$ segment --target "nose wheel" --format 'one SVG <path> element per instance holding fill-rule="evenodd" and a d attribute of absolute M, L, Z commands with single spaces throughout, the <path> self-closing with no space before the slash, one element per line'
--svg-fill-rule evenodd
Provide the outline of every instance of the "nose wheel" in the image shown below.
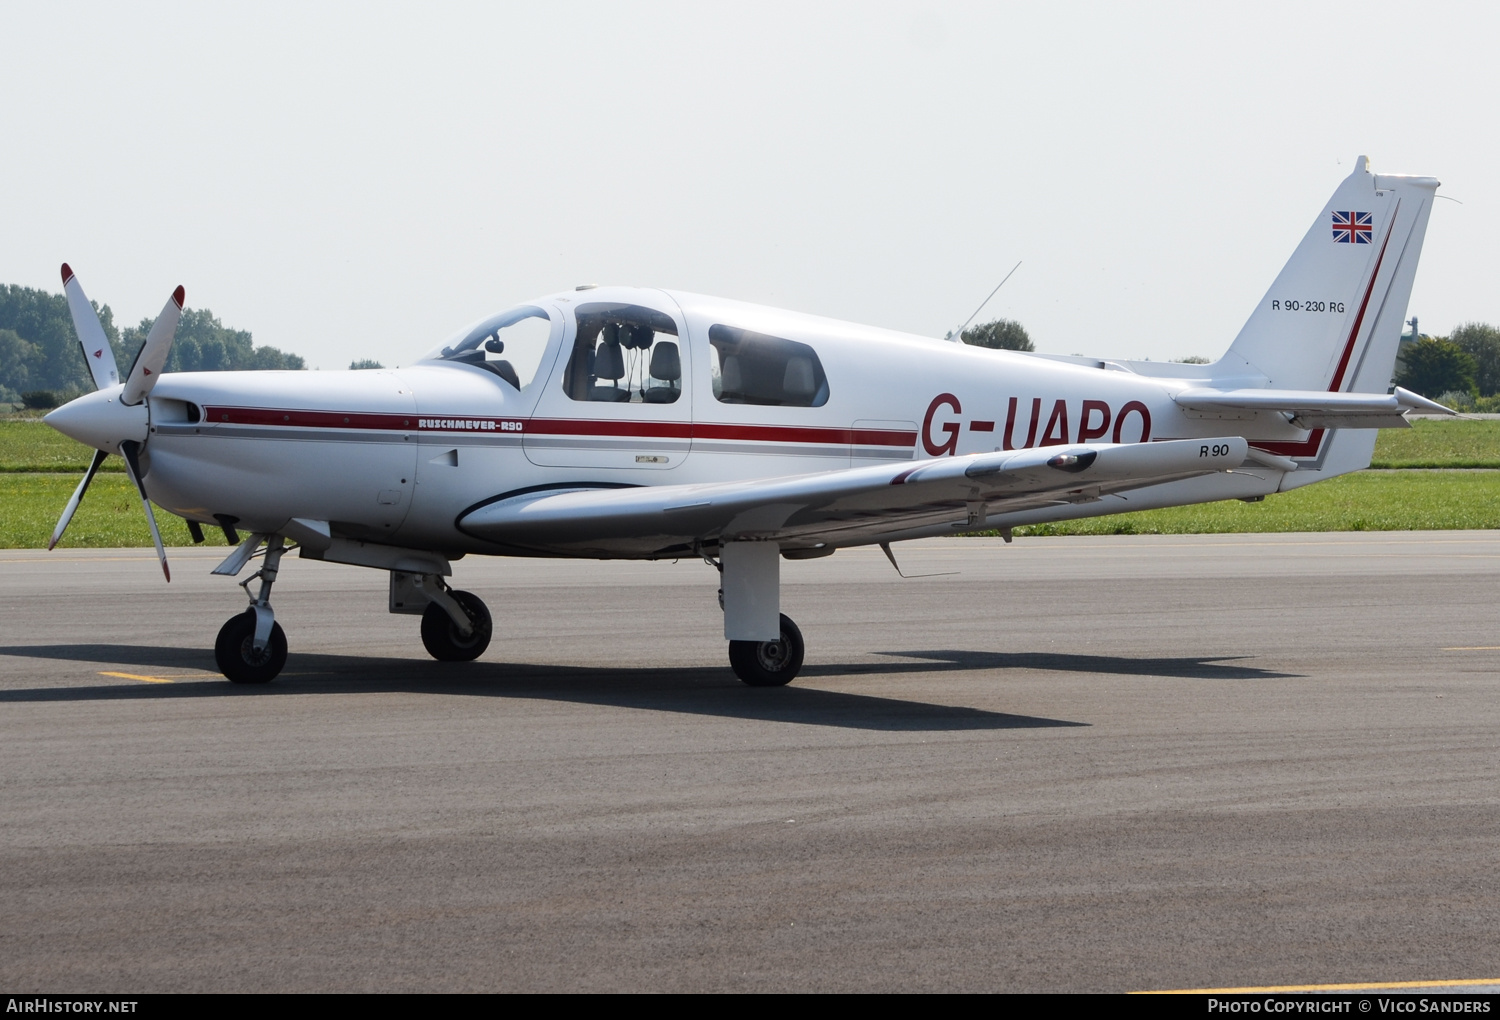
<path fill-rule="evenodd" d="M 805 647 L 802 634 L 796 624 L 784 614 L 780 614 L 780 639 L 773 641 L 730 640 L 728 652 L 730 663 L 737 677 L 750 686 L 769 687 L 786 685 L 797 676 L 803 663 Z"/>
<path fill-rule="evenodd" d="M 287 644 L 284 632 L 279 624 L 273 622 L 265 646 L 258 650 L 254 647 L 258 616 L 253 607 L 243 613 L 230 618 L 221 629 L 215 642 L 215 657 L 219 670 L 232 682 L 244 684 L 264 684 L 275 678 L 283 668 L 287 657 Z"/>

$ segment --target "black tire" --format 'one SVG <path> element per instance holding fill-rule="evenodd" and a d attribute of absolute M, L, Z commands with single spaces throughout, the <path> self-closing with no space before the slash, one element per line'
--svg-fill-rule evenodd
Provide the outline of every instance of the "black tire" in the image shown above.
<path fill-rule="evenodd" d="M 275 678 L 283 669 L 287 656 L 287 644 L 284 632 L 279 623 L 273 623 L 267 646 L 258 656 L 252 649 L 256 622 L 256 613 L 252 609 L 228 619 L 220 631 L 215 642 L 215 658 L 219 669 L 231 682 L 243 684 L 264 684 Z"/>
<path fill-rule="evenodd" d="M 471 621 L 472 633 L 467 639 L 462 636 L 446 611 L 436 603 L 429 603 L 423 614 L 421 626 L 422 641 L 429 654 L 439 661 L 470 661 L 477 658 L 486 650 L 492 635 L 492 619 L 483 601 L 470 592 L 453 590 L 448 593 L 457 601 Z"/>
<path fill-rule="evenodd" d="M 729 659 L 736 676 L 750 686 L 769 687 L 786 685 L 797 676 L 803 663 L 805 647 L 800 628 L 783 613 L 780 617 L 781 639 L 773 642 L 729 641 Z"/>

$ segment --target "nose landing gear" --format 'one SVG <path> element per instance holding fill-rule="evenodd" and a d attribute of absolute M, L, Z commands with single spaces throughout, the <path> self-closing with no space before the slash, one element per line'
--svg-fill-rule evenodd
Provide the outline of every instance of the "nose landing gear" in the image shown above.
<path fill-rule="evenodd" d="M 220 670 L 231 682 L 247 684 L 267 683 L 278 675 L 284 666 L 287 655 L 287 644 L 283 630 L 275 621 L 269 599 L 284 549 L 284 541 L 280 535 L 267 537 L 264 563 L 262 568 L 239 584 L 249 595 L 249 584 L 259 578 L 261 582 L 258 592 L 245 612 L 229 619 L 220 630 L 215 643 L 215 660 Z"/>

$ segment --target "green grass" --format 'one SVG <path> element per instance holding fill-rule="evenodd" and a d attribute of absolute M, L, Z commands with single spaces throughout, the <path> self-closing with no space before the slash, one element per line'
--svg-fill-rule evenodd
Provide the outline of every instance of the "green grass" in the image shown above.
<path fill-rule="evenodd" d="M 1385 429 L 1380 432 L 1371 466 L 1375 468 L 1500 468 L 1500 420 L 1417 419 L 1411 429 Z"/>
<path fill-rule="evenodd" d="M 1208 533 L 1500 529 L 1500 471 L 1391 470 L 1358 472 L 1271 496 L 1256 504 L 1235 500 L 1017 528 L 1016 535 L 1177 534 Z"/>
<path fill-rule="evenodd" d="M 63 435 L 35 418 L 0 418 L 0 472 L 47 472 L 75 470 L 80 474 L 86 469 L 94 454 L 93 449 Z M 123 459 L 111 456 L 101 467 L 101 471 L 124 473 Z"/>
<path fill-rule="evenodd" d="M 63 539 L 61 547 L 148 547 L 153 545 L 138 493 L 123 474 L 100 475 L 94 479 Z M 0 474 L 0 548 L 43 548 L 82 474 L 81 470 L 75 474 Z M 184 520 L 158 509 L 155 515 L 166 546 L 183 546 L 193 544 Z M 222 532 L 205 528 L 207 544 L 225 546 Z"/>

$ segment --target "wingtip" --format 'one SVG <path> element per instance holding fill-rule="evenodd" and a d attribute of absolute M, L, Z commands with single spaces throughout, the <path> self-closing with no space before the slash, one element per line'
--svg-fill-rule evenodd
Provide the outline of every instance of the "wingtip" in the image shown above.
<path fill-rule="evenodd" d="M 185 302 L 185 291 L 183 286 L 179 285 L 175 290 L 172 295 L 173 300 L 179 309 L 183 309 Z"/>
<path fill-rule="evenodd" d="M 170 583 L 171 580 L 170 575 L 170 571 L 167 563 L 164 559 L 161 564 L 166 582 Z"/>
<path fill-rule="evenodd" d="M 74 273 L 68 264 L 65 261 L 61 266 L 61 274 L 64 287 L 73 279 Z"/>

